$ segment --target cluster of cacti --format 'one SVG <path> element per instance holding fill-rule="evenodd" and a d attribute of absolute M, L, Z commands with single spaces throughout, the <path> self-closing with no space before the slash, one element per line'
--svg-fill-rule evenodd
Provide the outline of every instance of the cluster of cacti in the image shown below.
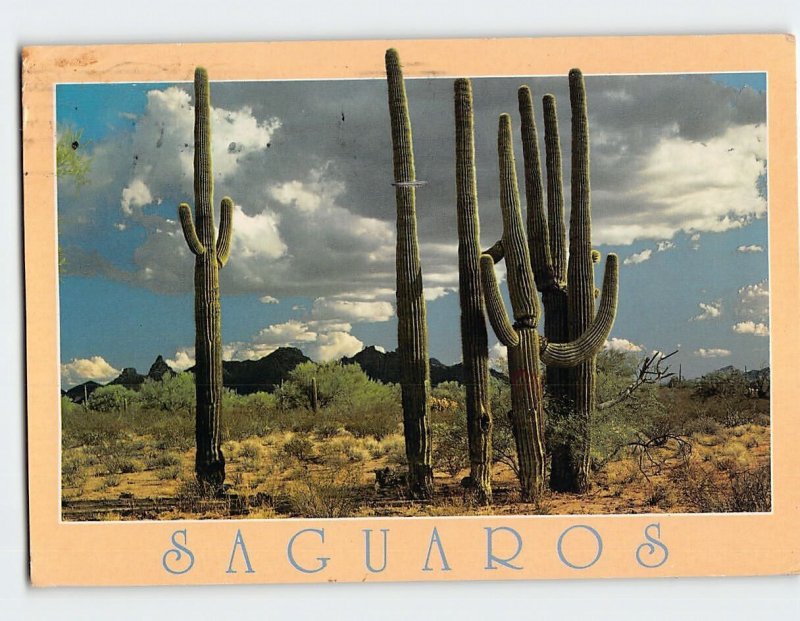
<path fill-rule="evenodd" d="M 527 87 L 521 87 L 518 92 L 524 160 L 527 206 L 527 231 L 536 285 L 542 296 L 545 321 L 544 332 L 548 341 L 559 343 L 575 339 L 589 327 L 595 312 L 594 264 L 600 257 L 591 247 L 591 223 L 588 121 L 584 80 L 580 70 L 574 69 L 568 74 L 572 117 L 571 179 L 571 205 L 568 264 L 565 234 L 560 146 L 555 97 L 547 94 L 543 99 L 547 180 L 547 208 L 545 213 L 542 177 L 531 94 Z M 556 491 L 586 491 L 588 487 L 589 461 L 589 423 L 595 403 L 595 356 L 591 355 L 572 370 L 548 367 L 546 379 L 553 413 L 570 432 L 561 434 L 551 442 L 551 464 L 550 487 Z"/>
<path fill-rule="evenodd" d="M 489 395 L 489 369 L 488 342 L 480 274 L 480 233 L 478 215 L 471 83 L 465 79 L 459 79 L 454 83 L 456 152 L 456 202 L 458 235 L 459 289 L 461 316 L 461 338 L 464 375 L 470 467 L 470 484 L 479 503 L 490 503 L 492 498 L 491 477 L 492 451 L 492 418 Z"/>
<path fill-rule="evenodd" d="M 523 227 L 509 115 L 501 115 L 498 142 L 503 239 L 484 253 L 480 252 L 471 85 L 467 78 L 455 81 L 456 181 L 462 348 L 465 378 L 470 465 L 469 484 L 480 502 L 491 502 L 491 445 L 492 421 L 488 393 L 488 351 L 484 307 L 498 339 L 508 347 L 512 399 L 511 422 L 517 450 L 522 496 L 530 500 L 541 491 L 546 469 L 544 392 L 540 364 L 547 365 L 547 386 L 551 398 L 580 422 L 577 438 L 553 443 L 551 486 L 555 489 L 585 490 L 588 461 L 588 420 L 594 403 L 594 356 L 601 349 L 614 322 L 617 296 L 617 256 L 608 255 L 600 309 L 595 317 L 593 265 L 600 256 L 591 250 L 588 156 L 588 126 L 583 78 L 579 70 L 572 70 L 569 77 L 573 119 L 572 202 L 569 261 L 567 266 L 560 153 L 555 100 L 550 94 L 544 98 L 547 175 L 547 214 L 530 89 L 522 87 L 519 92 L 528 212 L 526 233 Z M 430 440 L 426 408 L 429 377 L 424 301 L 416 235 L 414 167 L 410 124 L 403 81 L 396 50 L 386 53 L 397 204 L 397 292 L 405 432 L 412 496 L 429 497 L 429 486 L 420 491 L 420 478 L 430 476 Z M 494 263 L 505 259 L 514 323 L 508 318 L 494 273 Z M 542 294 L 545 318 L 544 339 L 538 335 L 538 291 Z"/>
<path fill-rule="evenodd" d="M 494 265 L 499 253 L 481 255 L 481 273 L 488 317 L 497 337 L 507 348 L 512 401 L 510 416 L 517 450 L 521 491 L 524 499 L 532 499 L 540 492 L 545 477 L 544 416 L 543 388 L 541 378 L 541 364 L 558 367 L 573 367 L 593 357 L 602 347 L 612 327 L 616 311 L 617 295 L 617 257 L 611 253 L 607 259 L 600 310 L 581 334 L 567 342 L 557 343 L 539 337 L 537 326 L 539 317 L 538 298 L 528 242 L 523 228 L 509 115 L 501 115 L 499 126 L 498 143 L 500 178 L 500 198 L 503 221 L 503 234 L 500 247 L 506 263 L 507 279 L 514 320 L 513 324 L 507 315 L 494 272 Z"/>
<path fill-rule="evenodd" d="M 385 57 L 393 150 L 394 181 L 397 210 L 396 284 L 398 327 L 398 352 L 400 357 L 401 393 L 406 454 L 408 462 L 408 487 L 411 498 L 426 499 L 432 497 L 433 485 L 431 438 L 429 414 L 430 370 L 426 316 L 426 310 L 418 245 L 415 203 L 416 185 L 411 126 L 402 71 L 396 50 L 389 49 Z"/>
<path fill-rule="evenodd" d="M 225 460 L 221 449 L 220 420 L 222 401 L 222 352 L 218 270 L 228 261 L 231 246 L 233 203 L 228 197 L 222 199 L 219 237 L 215 231 L 213 205 L 213 185 L 211 155 L 210 101 L 208 77 L 204 68 L 197 68 L 195 72 L 194 175 L 195 213 L 192 220 L 192 211 L 188 204 L 182 203 L 179 208 L 179 216 L 185 239 L 195 258 L 195 319 L 196 333 L 195 346 L 196 368 L 196 455 L 195 468 L 197 480 L 212 493 L 221 491 L 225 476 Z"/>

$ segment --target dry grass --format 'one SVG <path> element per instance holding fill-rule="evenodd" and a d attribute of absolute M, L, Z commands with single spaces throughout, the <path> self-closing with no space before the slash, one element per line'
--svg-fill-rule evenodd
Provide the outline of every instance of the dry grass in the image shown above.
<path fill-rule="evenodd" d="M 488 507 L 473 506 L 460 485 L 460 477 L 436 471 L 436 497 L 426 504 L 402 499 L 401 488 L 377 490 L 375 471 L 386 467 L 401 473 L 405 462 L 403 437 L 392 433 L 379 441 L 371 437 L 359 438 L 339 428 L 322 437 L 312 433 L 277 432 L 224 443 L 229 488 L 224 499 L 206 499 L 193 477 L 194 453 L 192 448 L 162 447 L 162 438 L 121 431 L 113 442 L 65 447 L 62 458 L 62 494 L 66 502 L 65 519 L 160 519 L 241 517 L 264 519 L 288 517 L 427 516 L 505 514 L 586 514 L 676 512 L 760 511 L 769 510 L 769 427 L 750 423 L 730 428 L 719 427 L 714 434 L 699 430 L 690 437 L 692 448 L 690 456 L 678 459 L 670 446 L 654 449 L 663 464 L 659 472 L 641 468 L 636 455 L 622 453 L 594 474 L 594 486 L 587 495 L 546 494 L 536 503 L 518 503 L 514 474 L 505 466 L 496 464 L 494 474 L 495 505 Z M 97 505 L 97 511 L 77 509 Z"/>

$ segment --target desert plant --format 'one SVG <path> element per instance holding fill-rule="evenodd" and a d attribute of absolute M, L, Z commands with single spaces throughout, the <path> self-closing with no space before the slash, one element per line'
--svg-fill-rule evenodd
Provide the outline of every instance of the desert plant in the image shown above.
<path fill-rule="evenodd" d="M 129 407 L 136 403 L 138 396 L 136 392 L 121 385 L 109 385 L 102 386 L 91 393 L 87 404 L 90 409 L 99 412 L 106 412 L 127 413 Z"/>
<path fill-rule="evenodd" d="M 583 332 L 571 341 L 558 343 L 539 338 L 537 327 L 539 313 L 538 300 L 526 237 L 523 230 L 509 115 L 503 114 L 499 121 L 498 144 L 500 175 L 500 200 L 503 219 L 503 236 L 495 250 L 482 254 L 480 264 L 485 303 L 490 322 L 497 337 L 508 349 L 512 404 L 511 412 L 513 433 L 516 445 L 522 498 L 527 501 L 539 496 L 545 472 L 543 389 L 540 376 L 540 361 L 549 366 L 567 367 L 574 366 L 594 356 L 602 347 L 613 325 L 617 301 L 617 256 L 610 253 L 607 259 L 600 310 Z M 494 263 L 502 256 L 506 261 L 508 285 L 514 319 L 513 325 L 505 309 L 494 271 Z"/>
<path fill-rule="evenodd" d="M 231 246 L 233 203 L 230 198 L 222 198 L 219 236 L 216 235 L 213 208 L 213 181 L 211 157 L 211 128 L 209 82 L 206 70 L 199 67 L 195 70 L 194 179 L 195 211 L 193 222 L 191 208 L 185 202 L 179 206 L 179 215 L 185 240 L 195 257 L 195 315 L 196 337 L 195 344 L 196 366 L 195 380 L 196 388 L 196 452 L 195 471 L 198 479 L 216 492 L 221 492 L 225 474 L 225 460 L 221 449 L 220 426 L 222 391 L 222 358 L 221 317 L 219 297 L 219 270 L 228 260 Z"/>
<path fill-rule="evenodd" d="M 430 376 L 426 311 L 418 246 L 415 201 L 416 182 L 411 126 L 402 71 L 397 50 L 388 49 L 385 56 L 393 151 L 394 177 L 397 211 L 396 280 L 397 284 L 398 348 L 400 367 L 404 431 L 409 471 L 408 482 L 411 498 L 425 499 L 433 497 L 433 481 L 429 408 Z"/>
<path fill-rule="evenodd" d="M 588 329 L 595 315 L 594 265 L 600 255 L 591 249 L 591 216 L 588 120 L 584 79 L 580 70 L 574 69 L 569 72 L 570 101 L 572 113 L 571 203 L 569 253 L 566 246 L 560 148 L 555 97 L 548 94 L 543 97 L 547 177 L 547 215 L 544 206 L 542 177 L 531 92 L 527 86 L 520 87 L 518 94 L 525 168 L 528 242 L 537 289 L 541 292 L 545 318 L 544 335 L 549 342 L 561 343 L 576 339 Z M 570 425 L 579 432 L 569 441 L 552 446 L 550 486 L 555 491 L 587 491 L 589 483 L 590 422 L 596 401 L 595 357 L 591 355 L 571 369 L 547 368 L 547 391 L 562 414 L 574 419 Z"/>
<path fill-rule="evenodd" d="M 491 503 L 492 421 L 488 387 L 489 375 L 488 342 L 480 277 L 480 237 L 475 162 L 473 105 L 471 82 L 466 79 L 458 79 L 454 83 L 456 148 L 456 199 L 458 229 L 459 293 L 461 316 L 461 340 L 466 390 L 466 416 L 471 487 L 478 502 L 485 504 Z"/>

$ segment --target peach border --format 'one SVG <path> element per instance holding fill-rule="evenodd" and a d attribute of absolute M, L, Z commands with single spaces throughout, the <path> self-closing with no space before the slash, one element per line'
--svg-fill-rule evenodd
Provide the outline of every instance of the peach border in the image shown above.
<path fill-rule="evenodd" d="M 795 371 L 800 332 L 796 322 L 800 300 L 798 254 L 795 52 L 794 38 L 786 35 L 727 36 L 309 42 L 32 47 L 23 51 L 23 136 L 29 480 L 31 578 L 35 585 L 171 584 L 629 577 L 790 573 L 800 572 L 800 531 L 796 528 L 800 505 L 800 421 L 795 412 L 800 393 Z M 770 244 L 773 424 L 774 510 L 764 515 L 711 515 L 502 517 L 186 522 L 59 523 L 57 290 L 54 185 L 54 83 L 69 82 L 190 81 L 195 65 L 204 65 L 215 80 L 372 78 L 384 76 L 383 53 L 392 45 L 400 50 L 407 76 L 565 75 L 572 66 L 580 66 L 585 74 L 768 71 Z M 603 536 L 603 552 L 599 562 L 585 570 L 570 569 L 559 561 L 555 545 L 562 531 L 576 524 L 588 524 Z M 524 541 L 523 553 L 514 561 L 524 569 L 486 571 L 486 527 L 514 527 Z M 324 546 L 311 536 L 297 550 L 302 563 L 318 556 L 332 557 L 325 571 L 309 575 L 294 570 L 285 559 L 288 538 L 303 528 L 326 528 Z M 162 568 L 162 556 L 171 546 L 171 533 L 185 527 L 196 564 L 184 575 L 170 575 Z M 662 540 L 669 549 L 669 561 L 656 569 L 646 569 L 635 562 L 636 549 L 645 541 L 643 528 L 658 521 Z M 365 570 L 363 529 L 373 529 L 373 551 L 380 552 L 380 528 L 390 528 L 387 571 L 375 574 Z M 245 573 L 240 554 L 237 559 L 238 574 L 226 573 L 236 532 L 241 529 L 255 573 Z M 430 572 L 421 571 L 434 526 L 440 535 L 451 570 L 443 571 L 434 547 Z M 508 540 L 497 534 L 497 554 L 508 550 Z"/>

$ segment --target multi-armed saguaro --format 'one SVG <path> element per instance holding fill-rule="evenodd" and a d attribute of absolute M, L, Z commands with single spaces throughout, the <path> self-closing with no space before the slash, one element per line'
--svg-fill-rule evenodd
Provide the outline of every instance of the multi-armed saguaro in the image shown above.
<path fill-rule="evenodd" d="M 547 177 L 547 215 L 544 206 L 542 177 L 531 94 L 525 85 L 518 92 L 525 171 L 528 239 L 536 284 L 542 295 L 545 319 L 544 334 L 550 342 L 561 343 L 577 338 L 591 323 L 595 310 L 595 290 L 593 264 L 600 256 L 591 247 L 591 219 L 588 120 L 584 79 L 579 69 L 572 69 L 569 74 L 569 82 L 572 117 L 571 174 L 571 205 L 568 266 L 566 248 L 560 146 L 555 98 L 548 94 L 543 99 Z M 556 491 L 585 491 L 588 487 L 589 461 L 589 423 L 595 403 L 595 357 L 593 354 L 573 369 L 547 368 L 547 389 L 553 406 L 549 415 L 559 417 L 569 432 L 555 435 L 550 443 L 552 452 L 550 487 Z"/>
<path fill-rule="evenodd" d="M 231 247 L 233 202 L 227 197 L 222 199 L 219 237 L 215 233 L 213 206 L 213 185 L 211 155 L 210 101 L 208 75 L 205 69 L 197 68 L 195 72 L 194 176 L 195 216 L 193 221 L 191 208 L 185 202 L 179 206 L 179 215 L 185 239 L 195 258 L 195 315 L 196 337 L 195 345 L 196 367 L 196 457 L 195 470 L 198 481 L 212 492 L 221 492 L 225 476 L 225 462 L 221 447 L 220 428 L 219 424 L 222 400 L 222 352 L 218 270 L 227 262 Z"/>
<path fill-rule="evenodd" d="M 484 304 L 481 286 L 479 261 L 481 253 L 476 180 L 472 89 L 469 79 L 457 79 L 454 84 L 456 148 L 456 181 L 460 307 L 461 311 L 461 337 L 465 384 L 471 484 L 478 502 L 490 503 L 492 498 L 491 477 L 492 449 L 492 417 L 490 408 L 489 389 L 488 341 L 484 315 Z"/>
<path fill-rule="evenodd" d="M 539 313 L 537 293 L 528 242 L 523 228 L 509 115 L 500 116 L 498 142 L 500 177 L 500 199 L 503 218 L 503 234 L 500 244 L 481 256 L 480 263 L 486 308 L 492 326 L 499 340 L 508 347 L 509 368 L 512 396 L 512 409 L 510 415 L 519 463 L 521 491 L 524 500 L 533 499 L 540 492 L 545 474 L 543 389 L 540 374 L 540 361 L 549 366 L 572 367 L 592 358 L 603 345 L 612 327 L 616 312 L 618 281 L 617 255 L 609 254 L 607 258 L 600 309 L 596 317 L 591 317 L 586 329 L 569 342 L 557 343 L 538 336 L 537 327 Z M 507 315 L 494 272 L 494 262 L 505 257 L 508 284 L 514 319 L 513 324 Z"/>
<path fill-rule="evenodd" d="M 408 483 L 410 496 L 414 498 L 431 498 L 433 490 L 433 474 L 431 464 L 431 436 L 429 416 L 430 369 L 425 304 L 418 246 L 415 201 L 416 182 L 411 127 L 404 82 L 397 50 L 389 49 L 385 56 L 393 149 L 394 177 L 397 211 L 396 284 L 398 327 L 398 349 L 401 365 L 401 387 L 406 454 L 409 466 Z"/>

